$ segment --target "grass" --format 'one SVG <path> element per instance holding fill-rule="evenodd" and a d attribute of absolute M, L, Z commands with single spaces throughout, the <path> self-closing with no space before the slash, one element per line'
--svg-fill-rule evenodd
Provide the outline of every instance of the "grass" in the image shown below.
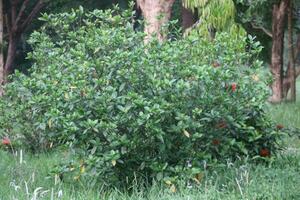
<path fill-rule="evenodd" d="M 79 200 L 96 199 L 126 200 L 133 199 L 140 200 L 144 199 L 151 200 L 163 199 L 161 200 L 223 199 L 300 199 L 300 151 L 296 149 L 290 150 L 268 165 L 256 165 L 245 162 L 239 163 L 231 163 L 212 172 L 206 172 L 205 177 L 197 188 L 189 188 L 183 185 L 177 186 L 176 192 L 172 192 L 168 186 L 155 184 L 151 188 L 140 190 L 136 189 L 130 194 L 118 191 L 119 190 L 103 191 L 100 189 L 91 189 L 83 183 L 74 184 L 60 183 L 55 184 L 54 178 L 48 177 L 48 173 L 52 165 L 62 160 L 61 153 L 42 154 L 38 156 L 28 155 L 25 154 L 23 162 L 20 164 L 20 155 L 14 156 L 8 152 L 0 151 L 0 155 L 1 159 L 0 168 L 1 173 L 0 178 L 0 200 L 7 200 L 20 199 L 18 200 L 53 199 Z"/>
<path fill-rule="evenodd" d="M 294 129 L 295 128 L 300 129 L 300 79 L 298 79 L 297 84 L 297 92 L 296 90 L 297 96 L 297 101 L 294 103 L 288 103 L 290 102 L 274 105 L 270 105 L 268 109 L 271 116 L 273 120 L 279 124 L 281 124 L 285 127 Z M 293 147 L 300 148 L 300 141 L 298 138 L 292 137 L 293 138 L 288 138 L 286 142 L 287 143 L 289 147 Z"/>
<path fill-rule="evenodd" d="M 275 121 L 286 126 L 291 127 L 299 128 L 300 130 L 300 81 L 299 79 L 297 86 L 297 102 L 295 103 L 283 103 L 276 105 L 271 105 L 270 108 L 270 112 L 271 116 L 273 119 Z"/>
<path fill-rule="evenodd" d="M 172 191 L 169 186 L 156 184 L 148 188 L 139 189 L 138 184 L 135 186 L 132 193 L 121 192 L 116 189 L 108 190 L 104 190 L 99 187 L 89 187 L 88 182 L 78 182 L 74 184 L 60 182 L 56 181 L 51 177 L 48 174 L 52 166 L 63 160 L 64 156 L 62 152 L 55 152 L 48 154 L 33 155 L 25 153 L 14 155 L 6 151 L 0 150 L 0 186 L 0 200 L 52 200 L 56 199 L 71 200 L 88 200 L 98 199 L 121 200 L 203 200 L 210 200 L 220 199 L 225 200 L 246 199 L 257 200 L 278 199 L 295 200 L 300 199 L 300 143 L 299 139 L 293 138 L 286 141 L 288 148 L 269 165 L 265 165 L 261 164 L 257 165 L 244 161 L 239 163 L 228 163 L 228 165 L 205 173 L 204 177 L 199 186 L 191 188 L 184 185 L 176 185 L 176 192 Z M 300 102 L 299 100 L 294 104 L 288 103 L 277 105 L 270 105 L 269 111 L 272 117 L 278 124 L 282 124 L 286 127 L 295 127 L 300 128 Z M 299 83 L 298 92 L 300 95 L 300 81 Z"/>

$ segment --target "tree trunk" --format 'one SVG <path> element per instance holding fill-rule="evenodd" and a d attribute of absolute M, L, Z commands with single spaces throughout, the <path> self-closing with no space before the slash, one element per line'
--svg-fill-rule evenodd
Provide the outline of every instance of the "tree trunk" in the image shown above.
<path fill-rule="evenodd" d="M 1 67 L 0 74 L 0 80 L 3 86 L 7 80 L 7 76 L 14 71 L 13 64 L 16 56 L 17 50 L 17 45 L 22 35 L 26 29 L 31 23 L 35 16 L 39 13 L 46 3 L 46 1 L 40 0 L 36 1 L 35 5 L 31 5 L 32 1 L 30 0 L 25 0 L 21 1 L 17 0 L 4 1 L 6 2 L 10 2 L 6 5 L 8 10 L 5 16 L 6 28 L 8 35 L 8 47 L 4 64 L 0 65 Z M 2 13 L 1 17 L 3 17 L 3 9 L 1 9 Z M 2 4 L 4 0 L 0 0 Z M 31 7 L 31 11 L 27 9 Z M 3 94 L 3 89 L 1 86 L 1 88 Z"/>
<path fill-rule="evenodd" d="M 297 37 L 296 44 L 294 45 L 293 52 L 294 59 L 293 60 L 294 68 L 292 68 L 296 71 L 294 73 L 295 75 L 295 83 L 297 78 L 300 74 L 300 38 L 300 34 L 298 34 Z M 285 76 L 283 82 L 283 87 L 284 97 L 287 97 L 289 91 L 291 87 L 291 80 L 292 70 L 290 61 L 289 61 Z M 295 95 L 296 97 L 296 94 Z"/>
<path fill-rule="evenodd" d="M 4 1 L 0 0 L 0 96 L 2 96 L 4 91 L 3 90 L 3 85 L 5 81 L 4 80 L 5 75 L 4 74 L 4 63 L 3 46 L 3 33 L 4 19 L 3 6 L 3 2 Z"/>
<path fill-rule="evenodd" d="M 295 75 L 295 83 L 297 78 L 300 74 L 300 64 L 299 60 L 300 56 L 300 34 L 298 34 L 296 44 L 294 48 L 293 47 L 294 55 L 294 63 Z M 287 95 L 291 87 L 291 73 L 292 75 L 291 68 L 291 64 L 289 61 L 287 69 L 283 82 L 283 89 L 284 97 L 287 97 Z"/>
<path fill-rule="evenodd" d="M 20 35 L 16 35 L 18 34 L 11 33 L 9 36 L 9 44 L 8 46 L 6 60 L 4 70 L 5 73 L 4 73 L 6 77 L 14 71 L 13 65 L 15 57 L 16 57 L 17 49 L 17 45 L 20 39 Z"/>
<path fill-rule="evenodd" d="M 291 93 L 290 100 L 293 102 L 297 101 L 296 100 L 296 83 L 295 78 L 296 80 L 295 73 L 295 66 L 293 41 L 293 26 L 292 22 L 293 14 L 293 6 L 292 1 L 289 2 L 288 17 L 288 38 L 289 56 L 289 62 L 291 71 L 290 78 L 290 85 Z"/>
<path fill-rule="evenodd" d="M 183 31 L 184 31 L 189 28 L 193 26 L 193 25 L 196 21 L 196 19 L 193 12 L 192 11 L 192 10 L 185 8 L 182 4 L 181 10 L 182 26 Z"/>
<path fill-rule="evenodd" d="M 137 0 L 137 2 L 142 11 L 145 20 L 145 24 L 144 31 L 146 33 L 145 42 L 146 44 L 153 36 L 156 37 L 159 41 L 163 41 L 166 39 L 167 35 L 167 30 L 163 27 L 169 20 L 171 16 L 171 12 L 172 6 L 175 0 Z"/>
<path fill-rule="evenodd" d="M 288 7 L 289 1 L 290 0 L 282 0 L 279 5 L 275 4 L 273 5 L 272 18 L 272 45 L 271 68 L 271 72 L 273 76 L 273 82 L 271 87 L 272 89 L 272 95 L 269 100 L 271 102 L 276 103 L 281 102 L 283 95 L 283 55 L 284 33 L 284 27 L 286 12 Z"/>

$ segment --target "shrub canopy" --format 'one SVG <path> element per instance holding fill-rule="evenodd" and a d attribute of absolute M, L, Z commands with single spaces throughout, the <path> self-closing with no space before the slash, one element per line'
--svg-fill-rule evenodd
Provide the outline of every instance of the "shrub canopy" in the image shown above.
<path fill-rule="evenodd" d="M 75 162 L 63 165 L 64 172 L 69 172 L 75 179 L 86 176 L 94 176 L 111 184 L 130 181 L 136 178 L 144 178 L 169 179 L 182 177 L 193 178 L 203 170 L 203 161 L 210 167 L 216 160 L 221 162 L 247 156 L 253 158 L 268 156 L 276 150 L 275 142 L 278 134 L 273 128 L 263 109 L 268 92 L 265 84 L 260 80 L 257 70 L 262 64 L 254 58 L 261 48 L 249 37 L 246 51 L 246 38 L 233 38 L 225 34 L 219 34 L 213 42 L 203 39 L 196 33 L 192 33 L 189 37 L 161 43 L 154 41 L 144 46 L 143 33 L 133 31 L 131 11 L 120 12 L 115 10 L 84 12 L 80 9 L 69 13 L 42 16 L 47 24 L 39 31 L 33 33 L 30 40 L 33 50 L 28 57 L 35 62 L 29 76 L 19 73 L 15 74 L 12 82 L 7 85 L 6 94 L 1 100 L 0 107 L 1 111 L 0 122 L 1 134 L 9 136 L 34 150 L 62 144 L 69 146 L 72 150 Z M 262 150 L 267 153 L 260 155 Z"/>

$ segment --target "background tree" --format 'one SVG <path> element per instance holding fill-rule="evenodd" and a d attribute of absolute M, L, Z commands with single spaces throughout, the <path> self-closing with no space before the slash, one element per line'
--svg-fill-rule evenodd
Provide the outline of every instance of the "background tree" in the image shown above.
<path fill-rule="evenodd" d="M 143 16 L 145 20 L 145 24 L 144 31 L 146 33 L 145 42 L 149 41 L 154 34 L 160 42 L 166 39 L 166 33 L 163 29 L 163 25 L 167 23 L 169 20 L 171 16 L 172 7 L 175 1 L 176 0 L 137 0 L 137 5 L 141 8 Z"/>
<path fill-rule="evenodd" d="M 272 102 L 277 102 L 287 97 L 288 92 L 291 86 L 293 88 L 293 78 L 292 73 L 296 78 L 300 73 L 299 61 L 300 43 L 300 34 L 297 35 L 298 41 L 290 40 L 293 44 L 294 58 L 294 62 L 283 59 L 286 52 L 283 47 L 288 43 L 280 42 L 272 29 L 272 19 L 270 16 L 275 13 L 278 18 L 280 12 L 284 14 L 282 23 L 287 25 L 287 4 L 290 0 L 216 0 L 176 0 L 176 7 L 173 0 L 159 0 L 155 1 L 151 0 L 137 0 L 136 2 L 139 6 L 145 19 L 145 31 L 147 35 L 145 42 L 154 34 L 161 41 L 166 39 L 167 33 L 163 25 L 169 21 L 172 10 L 173 19 L 180 19 L 183 30 L 195 25 L 196 20 L 195 14 L 201 18 L 197 22 L 197 30 L 204 35 L 214 38 L 216 31 L 228 31 L 233 34 L 244 34 L 243 29 L 240 29 L 236 22 L 243 25 L 243 28 L 252 35 L 255 35 L 265 48 L 263 55 L 264 61 L 270 65 L 274 77 Z M 37 21 L 37 17 L 45 4 L 43 11 L 52 13 L 66 11 L 82 5 L 87 9 L 92 9 L 97 8 L 104 9 L 109 7 L 113 4 L 118 4 L 124 8 L 128 6 L 128 0 L 105 0 L 101 1 L 93 0 L 57 0 L 53 1 L 41 0 L 23 1 L 11 0 L 13 1 L 3 0 L 5 13 L 2 13 L 2 23 L 4 23 L 4 46 L 4 59 L 1 65 L 1 57 L 0 60 L 0 79 L 4 84 L 6 75 L 12 72 L 14 69 L 26 66 L 25 59 L 27 52 L 31 50 L 26 40 L 31 32 L 37 29 L 42 23 Z M 300 7 L 300 2 L 294 1 L 294 11 L 292 15 L 292 34 L 297 30 L 297 19 L 295 10 Z M 281 32 L 279 38 L 288 30 L 285 25 L 279 28 Z M 281 12 L 280 5 L 284 5 L 284 12 Z M 277 5 L 278 9 L 273 13 L 273 9 Z M 293 64 L 296 67 L 293 73 Z M 271 51 L 273 45 L 273 51 Z"/>
<path fill-rule="evenodd" d="M 271 86 L 272 92 L 270 99 L 271 102 L 280 102 L 287 98 L 291 85 L 292 87 L 291 95 L 294 100 L 295 87 L 295 83 L 294 79 L 300 74 L 300 68 L 296 67 L 294 71 L 293 64 L 294 62 L 297 67 L 298 56 L 300 42 L 300 34 L 296 44 L 295 46 L 295 42 L 292 38 L 289 45 L 293 47 L 293 49 L 289 48 L 290 52 L 295 51 L 293 59 L 290 54 L 290 62 L 284 61 L 284 59 L 288 57 L 285 49 L 288 45 L 284 38 L 285 32 L 287 32 L 287 22 L 288 5 L 293 0 L 272 0 L 268 1 L 264 0 L 223 0 L 219 1 L 215 0 L 183 0 L 184 6 L 193 9 L 197 8 L 200 19 L 200 25 L 198 29 L 204 34 L 209 30 L 210 35 L 213 39 L 216 31 L 229 31 L 234 34 L 239 32 L 239 27 L 236 23 L 242 24 L 243 28 L 251 35 L 255 35 L 265 48 L 261 55 L 265 62 L 269 64 L 273 77 L 273 82 Z M 295 11 L 299 5 L 300 2 L 294 1 L 295 5 L 294 9 L 291 9 L 290 23 L 293 24 L 290 28 L 290 33 L 293 33 L 297 28 L 293 22 L 297 20 Z"/>
<path fill-rule="evenodd" d="M 276 103 L 281 101 L 283 97 L 283 77 L 284 73 L 283 66 L 283 58 L 284 36 L 284 28 L 288 6 L 290 0 L 282 0 L 278 3 L 273 3 L 272 14 L 272 52 L 270 69 L 273 76 L 273 82 L 271 87 L 272 91 L 272 95 L 270 99 L 270 101 Z"/>
<path fill-rule="evenodd" d="M 291 1 L 289 2 L 288 15 L 288 38 L 289 64 L 290 72 L 291 74 L 289 75 L 290 79 L 290 85 L 291 95 L 290 100 L 294 102 L 296 101 L 296 82 L 295 65 L 294 50 L 293 43 L 294 39 L 293 41 L 293 1 Z"/>
<path fill-rule="evenodd" d="M 233 0 L 183 0 L 184 7 L 191 9 L 195 12 L 196 8 L 200 19 L 198 27 L 198 30 L 202 32 L 202 34 L 206 35 L 209 33 L 210 38 L 214 38 L 216 31 L 237 31 L 237 25 L 234 20 L 235 14 L 235 8 Z"/>
<path fill-rule="evenodd" d="M 4 71 L 3 65 L 4 67 L 3 46 L 3 25 L 4 21 L 3 18 L 4 20 L 3 13 L 3 2 L 4 1 L 0 0 L 0 96 L 4 95 L 3 94 L 3 88 L 2 86 L 4 78 L 3 76 L 4 74 L 3 69 Z"/>
<path fill-rule="evenodd" d="M 292 34 L 300 29 L 296 26 L 299 24 L 299 17 L 297 17 L 297 10 L 300 6 L 299 1 L 285 0 L 272 0 L 268 1 L 262 0 L 247 0 L 239 1 L 235 0 L 235 4 L 237 11 L 237 19 L 250 34 L 255 35 L 265 48 L 264 51 L 264 60 L 269 66 L 273 76 L 272 95 L 270 101 L 275 103 L 287 99 L 291 85 L 293 85 L 293 76 L 297 77 L 300 73 L 299 53 L 300 51 L 300 34 L 297 35 L 297 40 L 291 40 L 289 46 L 284 36 L 287 32 L 288 26 L 287 16 L 289 3 L 294 1 L 294 8 L 291 10 L 290 21 L 294 25 L 289 27 Z M 293 61 L 286 59 L 288 58 L 287 49 L 292 49 L 284 47 L 292 46 L 294 52 Z M 291 66 L 294 61 L 295 65 L 295 72 L 291 71 L 294 69 Z"/>
<path fill-rule="evenodd" d="M 103 9 L 108 7 L 115 3 L 119 4 L 123 7 L 127 7 L 127 0 L 117 0 L 113 2 L 109 0 L 98 1 L 96 0 L 56 0 L 52 1 L 46 0 L 26 0 L 22 1 L 16 0 L 1 0 L 0 7 L 2 6 L 0 13 L 0 42 L 1 46 L 0 57 L 0 96 L 3 92 L 3 85 L 7 81 L 6 77 L 16 69 L 25 70 L 24 66 L 30 66 L 30 63 L 26 65 L 27 60 L 25 58 L 28 52 L 31 50 L 26 41 L 30 34 L 32 32 L 40 27 L 42 23 L 37 19 L 41 11 L 54 13 L 68 11 L 73 8 L 77 8 L 81 5 L 83 5 L 88 9 L 101 8 Z"/>
<path fill-rule="evenodd" d="M 44 0 L 40 0 L 33 2 L 29 0 L 25 0 L 21 2 L 22 1 L 15 0 L 7 1 L 9 0 L 4 0 L 3 4 L 4 10 L 2 13 L 1 18 L 5 18 L 5 28 L 7 35 L 7 42 L 8 44 L 6 52 L 6 58 L 2 58 L 6 61 L 1 63 L 0 77 L 1 89 L 6 80 L 7 75 L 11 73 L 14 69 L 13 67 L 13 63 L 15 59 L 17 50 L 17 45 L 22 36 L 22 35 L 31 23 L 33 19 L 37 16 L 46 3 Z"/>

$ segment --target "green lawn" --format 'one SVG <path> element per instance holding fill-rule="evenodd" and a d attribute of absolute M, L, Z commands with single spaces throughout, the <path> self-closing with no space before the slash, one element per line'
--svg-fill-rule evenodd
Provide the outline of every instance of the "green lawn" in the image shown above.
<path fill-rule="evenodd" d="M 297 102 L 295 103 L 284 103 L 276 105 L 271 105 L 270 108 L 271 117 L 277 122 L 286 126 L 300 128 L 300 81 L 299 79 L 297 86 Z"/>
<path fill-rule="evenodd" d="M 20 165 L 20 156 L 13 156 L 6 152 L 0 150 L 0 155 L 1 159 L 0 168 L 1 173 L 0 178 L 0 199 L 3 200 L 17 199 L 21 200 L 42 199 L 64 199 L 68 200 L 75 199 L 83 200 L 90 199 L 143 199 L 147 200 L 168 199 L 182 200 L 201 199 L 226 199 L 230 200 L 235 199 L 300 199 L 300 153 L 299 149 L 289 149 L 284 155 L 278 158 L 271 165 L 233 164 L 229 163 L 228 166 L 217 169 L 213 172 L 207 173 L 201 184 L 198 188 L 189 188 L 183 185 L 177 186 L 177 190 L 174 194 L 167 186 L 155 185 L 148 189 L 138 191 L 136 188 L 131 195 L 114 190 L 110 191 L 101 191 L 101 188 L 97 189 L 91 189 L 83 183 L 78 182 L 77 184 L 73 185 L 66 183 L 59 183 L 55 184 L 54 178 L 49 178 L 48 173 L 50 166 L 62 160 L 61 153 L 54 153 L 46 155 L 34 156 L 24 155 L 24 161 Z M 59 194 L 62 197 L 58 198 Z"/>
<path fill-rule="evenodd" d="M 91 199 L 132 200 L 156 200 L 160 199 L 167 200 L 177 200 L 226 199 L 230 200 L 239 199 L 251 199 L 255 200 L 278 199 L 295 200 L 300 199 L 300 144 L 299 139 L 293 138 L 286 141 L 287 149 L 269 165 L 256 165 L 245 162 L 229 164 L 212 172 L 206 172 L 203 179 L 198 187 L 189 188 L 185 185 L 176 186 L 176 192 L 172 192 L 167 185 L 159 185 L 155 184 L 150 188 L 144 189 L 140 189 L 136 186 L 131 194 L 121 192 L 117 190 L 105 191 L 100 187 L 92 188 L 87 185 L 87 182 L 79 182 L 72 184 L 59 182 L 55 183 L 54 177 L 49 177 L 48 173 L 52 166 L 64 159 L 64 153 L 58 152 L 49 154 L 31 155 L 23 152 L 22 159 L 20 157 L 20 151 L 16 157 L 6 151 L 0 150 L 0 186 L 0 200 L 37 200 L 44 199 L 87 200 Z M 276 122 L 282 124 L 286 127 L 295 127 L 300 128 L 300 100 L 295 104 L 290 103 L 278 105 L 270 105 L 270 111 L 271 115 Z"/>

